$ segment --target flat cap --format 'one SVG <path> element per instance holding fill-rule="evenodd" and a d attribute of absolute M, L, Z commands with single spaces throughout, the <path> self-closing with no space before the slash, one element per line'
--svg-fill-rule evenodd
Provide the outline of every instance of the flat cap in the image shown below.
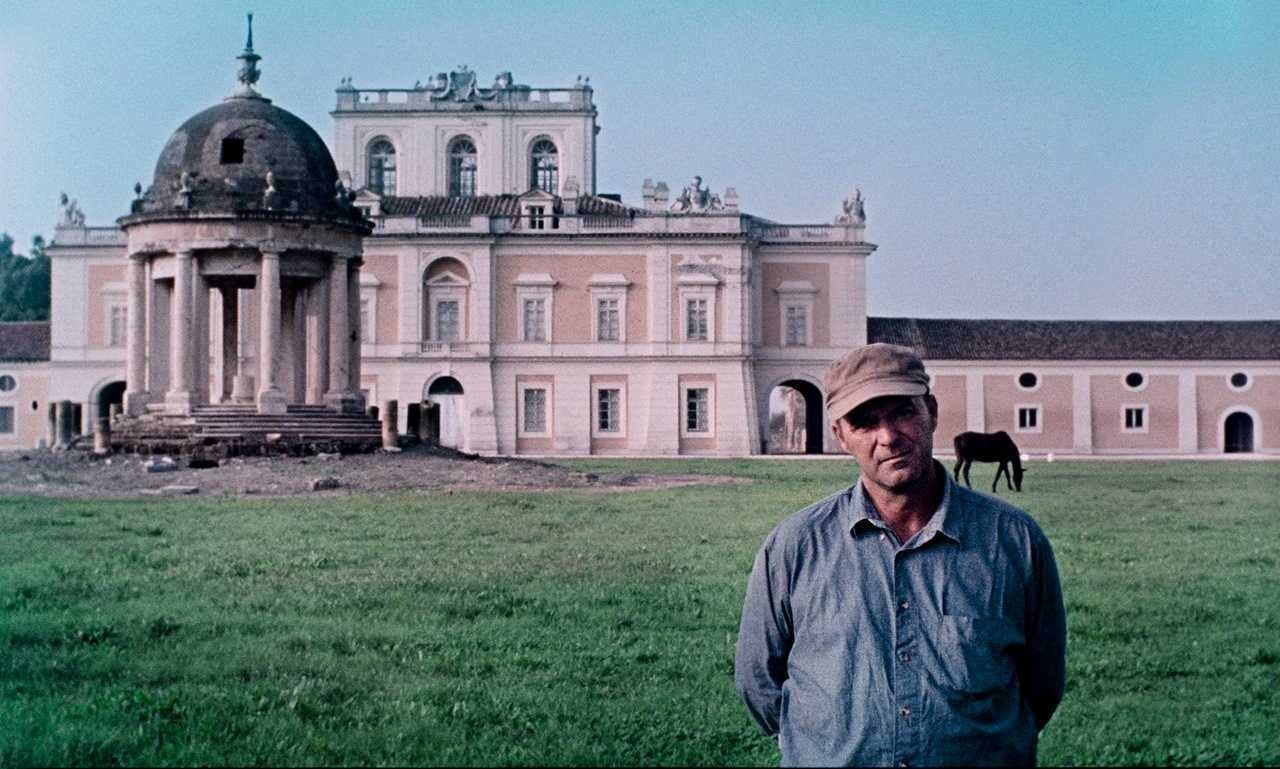
<path fill-rule="evenodd" d="M 833 423 L 867 401 L 883 396 L 911 396 L 924 395 L 929 392 L 929 379 L 923 362 L 910 348 L 883 343 L 875 343 L 853 349 L 830 366 L 824 376 L 825 404 L 829 419 Z"/>

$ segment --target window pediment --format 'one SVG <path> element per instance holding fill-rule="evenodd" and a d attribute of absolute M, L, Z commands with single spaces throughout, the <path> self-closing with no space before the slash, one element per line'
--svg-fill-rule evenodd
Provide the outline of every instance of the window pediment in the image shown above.
<path fill-rule="evenodd" d="M 470 281 L 463 277 L 451 272 L 444 272 L 425 281 L 426 285 L 432 287 L 465 287 L 470 285 Z"/>
<path fill-rule="evenodd" d="M 559 283 L 547 273 L 519 273 L 513 285 L 525 287 L 545 287 L 550 288 L 555 286 Z"/>
<path fill-rule="evenodd" d="M 623 274 L 593 274 L 588 281 L 588 285 L 593 287 L 610 288 L 627 288 L 631 283 Z"/>
<path fill-rule="evenodd" d="M 700 272 L 687 272 L 678 276 L 676 280 L 677 285 L 688 286 L 716 286 L 721 283 L 720 279 L 713 275 Z"/>
<path fill-rule="evenodd" d="M 807 280 L 799 281 L 784 281 L 779 284 L 775 290 L 779 294 L 816 294 L 818 290 L 813 283 Z"/>

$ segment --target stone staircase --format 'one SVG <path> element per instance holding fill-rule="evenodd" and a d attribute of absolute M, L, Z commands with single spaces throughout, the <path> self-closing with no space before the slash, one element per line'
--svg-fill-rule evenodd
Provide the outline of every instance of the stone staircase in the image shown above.
<path fill-rule="evenodd" d="M 150 454 L 171 453 L 216 456 L 241 456 L 271 454 L 305 455 L 322 451 L 352 453 L 375 451 L 381 446 L 381 426 L 378 419 L 362 414 L 339 414 L 323 406 L 289 405 L 285 414 L 273 415 L 258 414 L 254 405 L 221 404 L 195 407 L 191 415 L 180 417 L 153 414 L 119 421 L 112 426 L 112 451 Z"/>

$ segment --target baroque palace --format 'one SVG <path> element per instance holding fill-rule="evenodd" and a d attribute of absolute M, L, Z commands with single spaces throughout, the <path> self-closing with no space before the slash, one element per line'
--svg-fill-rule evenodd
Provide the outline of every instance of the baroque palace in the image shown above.
<path fill-rule="evenodd" d="M 734 188 L 713 191 L 699 176 L 674 187 L 644 179 L 638 201 L 596 190 L 597 112 L 588 82 L 550 89 L 525 85 L 503 72 L 487 85 L 465 67 L 403 89 L 360 89 L 346 78 L 335 93 L 332 157 L 310 127 L 254 92 L 256 58 L 250 41 L 244 87 L 220 105 L 187 121 L 161 153 L 152 185 L 114 226 L 89 226 L 74 201 L 67 202 L 50 249 L 53 265 L 51 323 L 0 324 L 0 448 L 32 447 L 50 440 L 50 404 L 67 399 L 82 405 L 82 430 L 117 402 L 130 414 L 161 410 L 182 416 L 219 404 L 255 405 L 259 413 L 278 413 L 295 403 L 351 412 L 395 398 L 402 405 L 426 400 L 440 404 L 439 442 L 480 454 L 744 455 L 770 452 L 770 401 L 790 403 L 789 446 L 811 452 L 836 451 L 822 409 L 821 375 L 828 363 L 852 346 L 878 340 L 913 346 L 927 360 L 942 413 L 936 443 L 944 451 L 961 431 L 1008 431 L 1024 451 L 1040 454 L 1280 454 L 1280 321 L 1200 322 L 961 320 L 868 317 L 866 215 L 857 192 L 815 223 L 785 224 L 742 211 Z M 211 200 L 235 212 L 234 226 L 212 214 Z"/>

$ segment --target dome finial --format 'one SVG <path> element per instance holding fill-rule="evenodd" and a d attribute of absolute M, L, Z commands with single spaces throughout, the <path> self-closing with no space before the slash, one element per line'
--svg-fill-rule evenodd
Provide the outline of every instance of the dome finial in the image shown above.
<path fill-rule="evenodd" d="M 260 78 L 261 73 L 256 64 L 262 58 L 253 51 L 252 23 L 253 13 L 248 13 L 248 32 L 245 50 L 236 58 L 243 62 L 238 72 L 238 78 L 243 86 L 232 96 L 242 98 L 262 98 L 253 87 Z"/>

